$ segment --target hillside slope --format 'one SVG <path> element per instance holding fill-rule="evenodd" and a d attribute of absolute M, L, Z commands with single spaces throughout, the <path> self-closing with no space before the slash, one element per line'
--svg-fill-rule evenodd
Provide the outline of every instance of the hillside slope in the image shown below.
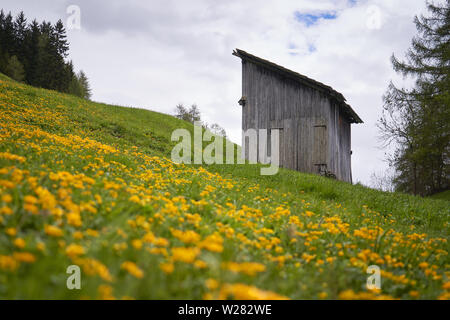
<path fill-rule="evenodd" d="M 445 191 L 435 194 L 431 196 L 430 197 L 430 198 L 435 199 L 450 201 L 450 190 L 446 190 L 448 191 Z"/>
<path fill-rule="evenodd" d="M 167 115 L 144 110 L 99 104 L 51 91 L 25 86 L 0 75 L 0 298 L 74 298 L 109 299 L 116 298 L 191 299 L 212 298 L 261 299 L 290 298 L 294 299 L 441 298 L 448 299 L 450 295 L 448 245 L 450 211 L 447 201 L 424 199 L 401 194 L 389 194 L 312 175 L 283 170 L 274 176 L 259 176 L 259 165 L 225 165 L 193 166 L 173 164 L 168 158 L 173 144 L 169 139 L 173 130 L 181 127 L 193 131 L 192 125 Z M 368 292 L 365 287 L 368 265 L 381 267 L 382 290 Z M 67 268 L 70 264 L 81 267 L 81 290 L 67 290 Z"/>

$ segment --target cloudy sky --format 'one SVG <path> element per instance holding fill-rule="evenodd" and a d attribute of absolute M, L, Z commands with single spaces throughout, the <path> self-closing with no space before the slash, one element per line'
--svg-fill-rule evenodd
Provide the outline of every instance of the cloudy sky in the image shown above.
<path fill-rule="evenodd" d="M 241 95 L 241 60 L 231 55 L 234 48 L 239 48 L 303 74 L 331 86 L 345 96 L 348 102 L 365 123 L 352 126 L 352 163 L 354 180 L 369 184 L 371 172 L 382 172 L 387 169 L 384 153 L 377 138 L 376 120 L 380 117 L 383 95 L 390 80 L 400 85 L 402 80 L 392 70 L 389 57 L 393 53 L 402 58 L 416 32 L 413 22 L 414 15 L 425 12 L 425 0 L 289 0 L 261 1 L 230 0 L 224 1 L 192 0 L 188 1 L 160 0 L 139 1 L 99 0 L 68 1 L 44 0 L 2 0 L 0 7 L 15 14 L 23 10 L 28 18 L 55 22 L 61 18 L 67 27 L 75 22 L 71 5 L 77 5 L 80 11 L 80 29 L 73 28 L 67 32 L 70 45 L 70 57 L 74 62 L 76 69 L 83 69 L 89 77 L 93 91 L 93 100 L 109 103 L 144 108 L 172 114 L 176 103 L 188 105 L 197 103 L 205 121 L 222 125 L 233 141 L 240 142 L 241 128 L 241 110 L 237 102 Z"/>

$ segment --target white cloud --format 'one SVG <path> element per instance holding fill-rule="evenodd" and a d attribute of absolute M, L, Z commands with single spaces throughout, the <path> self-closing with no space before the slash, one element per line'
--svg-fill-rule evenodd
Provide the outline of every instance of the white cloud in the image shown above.
<path fill-rule="evenodd" d="M 206 1 L 122 1 L 116 0 L 59 2 L 56 7 L 54 1 L 2 1 L 3 8 L 15 12 L 24 10 L 27 17 L 54 21 L 67 18 L 66 7 L 72 3 L 81 7 L 81 30 L 69 31 L 70 55 L 76 67 L 84 70 L 90 79 L 93 90 L 93 99 L 104 102 L 146 108 L 171 114 L 177 103 L 198 104 L 206 121 L 220 123 L 234 141 L 239 142 L 241 130 L 241 110 L 237 102 L 241 93 L 241 64 L 239 59 L 231 55 L 232 50 L 237 47 L 301 73 L 333 87 L 344 95 L 365 123 L 352 126 L 353 179 L 368 183 L 372 172 L 382 170 L 386 167 L 383 150 L 378 149 L 376 122 L 381 112 L 381 97 L 391 79 L 397 78 L 388 62 L 392 53 L 402 56 L 416 32 L 412 20 L 414 15 L 424 11 L 424 0 L 399 0 L 357 1 L 354 5 L 344 0 L 241 1 L 235 0 L 220 2 Z M 336 12 L 336 19 L 320 19 L 309 27 L 294 18 L 296 13 Z M 367 28 L 368 9 L 371 5 L 380 9 L 380 28 Z M 297 54 L 293 55 L 290 47 L 295 46 Z"/>

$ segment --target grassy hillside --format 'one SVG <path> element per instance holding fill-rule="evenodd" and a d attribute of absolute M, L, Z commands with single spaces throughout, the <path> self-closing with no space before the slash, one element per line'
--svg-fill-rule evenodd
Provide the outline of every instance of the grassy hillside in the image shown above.
<path fill-rule="evenodd" d="M 436 199 L 445 200 L 450 201 L 450 190 L 449 190 L 442 192 L 433 195 L 429 198 Z"/>
<path fill-rule="evenodd" d="M 168 158 L 173 144 L 170 140 L 171 132 L 179 127 L 194 130 L 190 124 L 160 113 L 95 103 L 54 92 L 21 85 L 0 74 L 0 298 L 95 298 L 211 299 L 224 298 L 247 299 L 317 299 L 450 298 L 448 244 L 450 211 L 447 201 L 419 198 L 401 194 L 389 194 L 312 175 L 283 170 L 274 176 L 260 176 L 258 165 L 223 165 L 193 166 L 173 164 Z M 380 291 L 367 291 L 365 287 L 367 276 L 366 267 L 374 264 L 381 268 L 382 286 Z M 77 264 L 81 269 L 81 290 L 68 290 L 66 267 Z"/>

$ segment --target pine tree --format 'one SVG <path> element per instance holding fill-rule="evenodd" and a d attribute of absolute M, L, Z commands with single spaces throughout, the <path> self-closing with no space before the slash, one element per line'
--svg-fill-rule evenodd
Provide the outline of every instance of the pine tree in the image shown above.
<path fill-rule="evenodd" d="M 63 24 L 61 20 L 58 20 L 54 27 L 54 31 L 57 51 L 59 55 L 65 58 L 68 56 L 69 45 L 67 40 L 66 31 Z"/>
<path fill-rule="evenodd" d="M 400 61 L 393 54 L 392 63 L 395 71 L 401 73 L 404 77 L 411 76 L 415 78 L 415 86 L 411 89 L 398 88 L 391 82 L 384 97 L 383 115 L 379 122 L 383 140 L 387 143 L 393 142 L 397 144 L 397 148 L 390 160 L 392 165 L 397 170 L 397 175 L 394 181 L 397 190 L 417 194 L 426 195 L 441 191 L 449 188 L 450 164 L 450 28 L 450 0 L 440 5 L 426 3 L 430 17 L 421 16 L 414 19 L 419 35 L 413 38 L 411 46 L 406 55 L 406 61 Z"/>
<path fill-rule="evenodd" d="M 68 56 L 68 43 L 66 39 L 65 29 L 61 20 L 58 20 L 56 24 L 50 29 L 50 39 L 49 54 L 51 58 L 53 66 L 53 77 L 52 88 L 59 91 L 63 92 L 67 92 L 71 81 L 72 75 L 67 73 L 66 63 L 64 59 Z"/>
<path fill-rule="evenodd" d="M 26 35 L 24 48 L 26 57 L 24 65 L 26 70 L 26 82 L 34 86 L 39 86 L 39 72 L 38 68 L 39 62 L 39 46 L 40 34 L 39 25 L 37 21 L 33 20 L 29 27 Z"/>
<path fill-rule="evenodd" d="M 14 22 L 15 45 L 14 52 L 19 58 L 21 60 L 23 59 L 24 51 L 24 44 L 27 31 L 27 22 L 25 16 L 23 12 L 20 12 L 16 18 Z"/>
<path fill-rule="evenodd" d="M 3 38 L 3 31 L 4 27 L 5 15 L 3 9 L 1 9 L 0 12 L 0 46 L 2 45 L 3 41 L 2 42 Z"/>
<path fill-rule="evenodd" d="M 78 76 L 78 80 L 81 86 L 82 90 L 82 97 L 85 99 L 90 99 L 91 97 L 91 90 L 89 82 L 87 77 L 83 71 L 81 70 L 80 69 Z"/>
<path fill-rule="evenodd" d="M 83 98 L 83 89 L 78 79 L 77 75 L 74 75 L 71 80 L 68 90 L 68 93 Z"/>
<path fill-rule="evenodd" d="M 2 44 L 4 52 L 8 54 L 10 56 L 14 54 L 15 36 L 13 18 L 10 12 L 4 19 L 2 29 L 3 33 L 2 38 Z"/>
<path fill-rule="evenodd" d="M 6 58 L 6 50 L 4 38 L 5 36 L 4 28 L 5 16 L 3 9 L 1 10 L 0 11 L 0 72 L 4 71 L 8 62 Z"/>
<path fill-rule="evenodd" d="M 10 11 L 7 15 L 3 10 L 0 10 L 0 72 L 6 73 L 16 80 L 23 81 L 34 86 L 57 90 L 63 92 L 72 93 L 88 99 L 91 95 L 91 90 L 88 79 L 83 71 L 77 75 L 74 72 L 73 63 L 64 61 L 68 55 L 69 45 L 67 39 L 66 31 L 61 20 L 59 20 L 53 25 L 49 22 L 44 21 L 40 24 L 35 20 L 28 24 L 23 12 L 20 12 L 14 20 Z"/>
<path fill-rule="evenodd" d="M 17 81 L 23 81 L 25 78 L 25 72 L 22 64 L 17 57 L 17 56 L 13 55 L 9 60 L 7 67 L 6 65 L 5 73 L 13 79 Z"/>
<path fill-rule="evenodd" d="M 64 68 L 65 64 L 64 59 L 58 52 L 58 44 L 57 37 L 54 26 L 48 22 L 44 21 L 39 25 L 40 35 L 38 49 L 39 53 L 38 58 L 38 66 L 37 66 L 39 77 L 39 86 L 46 88 L 64 92 L 67 88 L 68 84 L 64 83 Z"/>
<path fill-rule="evenodd" d="M 6 17 L 4 12 L 2 8 L 0 11 L 0 53 L 4 51 L 5 45 L 5 39 L 4 41 L 5 33 L 4 29 L 5 19 Z"/>

